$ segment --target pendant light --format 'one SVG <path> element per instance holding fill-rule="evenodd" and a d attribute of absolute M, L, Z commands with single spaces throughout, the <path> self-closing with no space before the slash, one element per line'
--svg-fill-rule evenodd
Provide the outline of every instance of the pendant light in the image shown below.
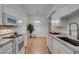
<path fill-rule="evenodd" d="M 38 15 L 39 11 L 37 9 L 36 13 L 36 17 L 40 16 Z M 36 23 L 40 23 L 40 21 L 38 20 L 33 21 Z"/>

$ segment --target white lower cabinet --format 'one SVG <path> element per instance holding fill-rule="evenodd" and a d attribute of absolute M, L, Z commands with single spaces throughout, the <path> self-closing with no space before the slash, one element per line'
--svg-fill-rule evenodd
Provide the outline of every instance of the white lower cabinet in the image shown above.
<path fill-rule="evenodd" d="M 52 55 L 53 54 L 73 54 L 73 51 L 64 45 L 56 39 L 50 36 L 49 36 L 47 40 L 47 44 L 49 49 Z"/>
<path fill-rule="evenodd" d="M 51 53 L 53 53 L 53 42 L 52 37 L 48 37 L 47 41 L 47 45 Z"/>
<path fill-rule="evenodd" d="M 6 54 L 12 54 L 12 48 L 8 49 L 5 53 Z"/>
<path fill-rule="evenodd" d="M 0 47 L 0 54 L 11 54 L 12 52 L 12 42 L 10 42 L 5 44 L 1 46 Z"/>
<path fill-rule="evenodd" d="M 69 49 L 69 48 L 65 46 L 61 43 L 58 41 L 54 39 L 53 40 L 53 53 L 56 54 L 73 54 L 73 51 Z"/>

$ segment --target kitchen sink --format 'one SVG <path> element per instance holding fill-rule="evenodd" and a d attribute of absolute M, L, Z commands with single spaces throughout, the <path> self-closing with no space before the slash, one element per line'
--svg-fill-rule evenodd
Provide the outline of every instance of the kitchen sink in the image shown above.
<path fill-rule="evenodd" d="M 58 38 L 71 44 L 75 46 L 79 46 L 79 41 L 71 39 L 72 38 L 64 37 L 58 37 Z"/>

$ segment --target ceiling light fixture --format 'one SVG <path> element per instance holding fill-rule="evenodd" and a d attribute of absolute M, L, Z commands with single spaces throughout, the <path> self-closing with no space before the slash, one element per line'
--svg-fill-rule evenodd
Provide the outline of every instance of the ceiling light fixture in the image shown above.
<path fill-rule="evenodd" d="M 18 20 L 18 23 L 22 23 L 22 20 Z"/>
<path fill-rule="evenodd" d="M 35 21 L 35 23 L 40 23 L 40 21 Z"/>
<path fill-rule="evenodd" d="M 52 23 L 59 23 L 61 21 L 59 20 L 52 20 Z"/>

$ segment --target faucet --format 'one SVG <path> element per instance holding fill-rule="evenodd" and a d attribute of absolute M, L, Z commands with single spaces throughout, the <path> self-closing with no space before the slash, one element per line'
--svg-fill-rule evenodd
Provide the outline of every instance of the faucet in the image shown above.
<path fill-rule="evenodd" d="M 71 31 L 72 33 L 71 26 L 72 24 L 76 24 L 77 28 L 77 40 L 79 40 L 79 32 L 78 34 L 79 30 L 79 27 L 77 23 L 75 22 L 73 22 L 69 24 L 69 34 L 72 35 Z"/>

